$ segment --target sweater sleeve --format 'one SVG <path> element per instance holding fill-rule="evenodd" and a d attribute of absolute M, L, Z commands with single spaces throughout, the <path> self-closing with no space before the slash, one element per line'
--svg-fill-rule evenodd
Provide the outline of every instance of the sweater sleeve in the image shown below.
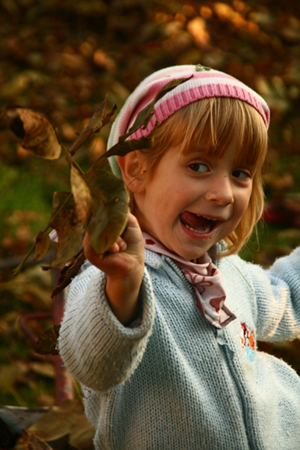
<path fill-rule="evenodd" d="M 289 256 L 280 258 L 267 270 L 265 270 L 258 266 L 252 266 L 251 273 L 250 271 L 256 297 L 257 307 L 257 336 L 259 340 L 268 341 L 281 341 L 294 339 L 300 337 L 300 248 L 296 248 Z"/>
<path fill-rule="evenodd" d="M 152 330 L 154 319 L 154 300 L 150 278 L 145 268 L 139 299 L 142 306 L 142 315 L 138 326 L 132 327 L 124 327 L 113 314 L 105 297 L 105 290 L 106 276 L 94 266 L 90 266 L 72 281 L 68 294 L 64 316 L 61 326 L 58 346 L 62 358 L 67 368 L 79 382 L 97 391 L 107 391 L 125 381 L 134 371 L 143 357 L 147 342 Z"/>

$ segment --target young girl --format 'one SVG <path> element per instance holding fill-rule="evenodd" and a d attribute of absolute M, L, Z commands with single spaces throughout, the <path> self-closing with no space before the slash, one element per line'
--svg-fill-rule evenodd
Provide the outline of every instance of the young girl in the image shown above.
<path fill-rule="evenodd" d="M 130 138 L 149 136 L 158 121 L 152 149 L 132 152 L 111 162 L 115 172 L 119 168 L 132 197 L 132 210 L 126 230 L 105 255 L 98 257 L 86 237 L 85 253 L 88 261 L 71 284 L 60 334 L 60 351 L 67 368 L 82 385 L 86 415 L 95 428 L 95 448 L 103 450 L 247 450 L 300 450 L 300 378 L 285 362 L 257 350 L 257 341 L 283 341 L 300 336 L 300 249 L 279 260 L 268 270 L 243 261 L 236 254 L 248 239 L 263 210 L 261 171 L 266 152 L 269 110 L 264 100 L 252 90 L 229 75 L 197 65 L 169 67 L 157 72 L 142 82 L 126 102 L 112 128 L 109 145 L 113 145 L 130 127 L 141 109 L 155 99 L 157 92 L 170 81 L 185 78 L 183 82 L 157 100 L 152 118 L 148 125 L 137 130 Z"/>

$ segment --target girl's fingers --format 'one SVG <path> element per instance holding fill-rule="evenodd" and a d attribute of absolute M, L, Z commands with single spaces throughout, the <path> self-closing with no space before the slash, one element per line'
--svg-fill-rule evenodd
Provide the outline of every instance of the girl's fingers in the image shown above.
<path fill-rule="evenodd" d="M 127 246 L 127 243 L 126 242 L 122 237 L 118 237 L 117 241 L 116 241 L 119 247 L 119 250 L 122 251 L 126 250 Z"/>
<path fill-rule="evenodd" d="M 102 259 L 104 255 L 97 255 L 92 246 L 90 240 L 88 233 L 86 233 L 83 242 L 84 251 L 87 258 L 89 259 L 92 257 L 93 259 L 98 258 Z M 120 237 L 118 237 L 116 241 L 107 251 L 109 253 L 118 253 L 118 252 L 126 250 L 127 246 L 126 242 Z"/>
<path fill-rule="evenodd" d="M 139 226 L 135 217 L 131 214 L 129 214 L 128 221 L 125 229 L 122 235 L 118 237 L 116 241 L 108 250 L 109 253 L 116 253 L 119 251 L 123 251 L 127 249 L 127 242 L 123 239 L 128 237 L 130 241 L 130 239 L 132 232 L 137 232 L 135 231 L 139 230 Z M 85 252 L 88 247 L 91 247 L 89 234 L 86 232 L 83 242 L 83 245 Z"/>
<path fill-rule="evenodd" d="M 116 274 L 127 274 L 131 271 L 136 271 L 136 267 L 139 267 L 143 262 L 144 250 L 141 230 L 135 217 L 130 214 L 128 221 L 127 226 L 123 235 L 118 237 L 108 250 L 103 255 L 98 255 L 93 248 L 88 233 L 86 233 L 83 242 L 83 248 L 85 257 L 92 264 L 111 277 L 116 277 Z"/>
<path fill-rule="evenodd" d="M 129 214 L 128 222 L 125 231 L 122 236 L 123 237 L 119 236 L 109 249 L 102 255 L 98 255 L 93 248 L 91 244 L 90 238 L 87 232 L 86 233 L 83 242 L 83 246 L 85 257 L 94 265 L 102 270 L 104 270 L 105 265 L 115 262 L 116 263 L 119 258 L 115 259 L 114 255 L 124 252 L 134 253 L 135 249 L 135 244 L 140 241 L 140 236 L 141 232 L 138 224 L 136 219 L 133 215 Z"/>
<path fill-rule="evenodd" d="M 125 241 L 120 237 L 118 237 L 116 241 L 108 250 L 109 253 L 116 253 L 120 251 L 124 251 L 127 247 L 127 245 Z"/>

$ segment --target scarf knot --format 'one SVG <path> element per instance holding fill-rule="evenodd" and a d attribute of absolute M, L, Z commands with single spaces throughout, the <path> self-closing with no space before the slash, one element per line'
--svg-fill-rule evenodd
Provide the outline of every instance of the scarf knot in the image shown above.
<path fill-rule="evenodd" d="M 223 328 L 237 317 L 225 306 L 226 295 L 222 280 L 222 275 L 219 269 L 213 264 L 211 259 L 206 252 L 196 263 L 188 261 L 171 252 L 158 241 L 143 231 L 144 242 L 145 248 L 154 252 L 165 255 L 171 258 L 174 262 L 181 270 L 186 278 L 192 286 L 197 299 L 197 306 L 207 320 L 213 325 L 218 328 Z"/>

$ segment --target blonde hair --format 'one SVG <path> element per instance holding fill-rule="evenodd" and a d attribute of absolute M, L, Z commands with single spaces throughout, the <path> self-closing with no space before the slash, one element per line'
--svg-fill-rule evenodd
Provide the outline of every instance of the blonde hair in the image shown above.
<path fill-rule="evenodd" d="M 213 154 L 218 157 L 222 156 L 230 143 L 234 141 L 237 146 L 237 163 L 255 165 L 256 169 L 253 179 L 252 191 L 248 207 L 236 229 L 224 239 L 227 244 L 227 249 L 220 256 L 226 256 L 237 252 L 246 244 L 263 212 L 264 204 L 264 198 L 262 178 L 262 167 L 266 156 L 268 140 L 266 127 L 260 114 L 249 104 L 237 99 L 221 97 L 213 97 L 194 102 L 184 107 L 175 113 L 159 126 L 154 135 L 154 143 L 152 148 L 141 151 L 146 161 L 147 181 L 150 180 L 160 160 L 169 147 L 180 145 L 180 152 L 188 153 L 190 149 L 195 148 L 203 141 L 203 133 L 209 131 L 210 137 L 205 149 L 205 153 Z M 132 207 L 134 213 L 135 207 L 133 198 Z"/>

